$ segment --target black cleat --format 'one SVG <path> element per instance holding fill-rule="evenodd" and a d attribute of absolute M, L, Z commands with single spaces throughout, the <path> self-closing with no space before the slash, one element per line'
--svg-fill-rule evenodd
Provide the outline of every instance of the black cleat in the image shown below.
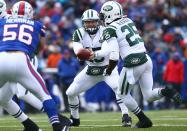
<path fill-rule="evenodd" d="M 131 117 L 127 114 L 123 114 L 122 121 L 122 126 L 125 127 L 131 127 L 132 123 L 132 121 Z"/>
<path fill-rule="evenodd" d="M 24 130 L 22 131 L 42 131 L 33 121 L 28 118 L 28 119 L 23 122 L 24 128 Z"/>
<path fill-rule="evenodd" d="M 57 123 L 53 124 L 53 131 L 70 131 L 70 127 L 71 123 L 70 119 L 60 114 L 58 114 L 59 116 L 60 123 Z"/>
<path fill-rule="evenodd" d="M 59 118 L 60 121 L 62 125 L 71 126 L 72 123 L 70 119 L 67 117 L 60 114 L 58 114 Z"/>
<path fill-rule="evenodd" d="M 179 93 L 177 92 L 172 88 L 166 87 L 166 88 L 161 90 L 161 93 L 162 95 L 171 99 L 176 103 L 179 103 L 179 105 L 182 101 L 182 99 Z"/>
<path fill-rule="evenodd" d="M 56 123 L 54 124 L 53 125 L 53 131 L 70 131 L 70 126 L 65 126 L 60 123 Z"/>
<path fill-rule="evenodd" d="M 149 128 L 153 126 L 151 125 L 153 125 L 151 120 L 147 117 L 145 117 L 145 118 L 140 121 L 141 120 L 138 121 L 134 127 L 135 128 Z"/>
<path fill-rule="evenodd" d="M 77 128 L 80 124 L 80 119 L 77 119 L 73 118 L 72 114 L 70 117 L 70 118 L 72 122 L 71 121 L 71 126 L 76 126 Z"/>

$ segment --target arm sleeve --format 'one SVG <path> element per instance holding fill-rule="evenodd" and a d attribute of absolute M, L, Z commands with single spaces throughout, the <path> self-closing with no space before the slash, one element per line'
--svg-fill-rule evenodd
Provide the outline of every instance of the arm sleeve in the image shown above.
<path fill-rule="evenodd" d="M 77 42 L 73 42 L 73 49 L 75 54 L 77 54 L 79 50 L 83 48 L 83 45 L 81 43 Z"/>
<path fill-rule="evenodd" d="M 109 55 L 111 60 L 118 60 L 119 58 L 119 46 L 116 38 L 114 37 L 110 38 L 109 41 L 108 39 L 106 43 L 103 43 L 103 45 L 101 49 L 101 50 L 95 52 L 95 56 L 96 58 L 101 57 L 105 57 L 103 56 Z"/>
<path fill-rule="evenodd" d="M 38 21 L 37 22 L 37 26 L 39 30 L 40 34 L 41 37 L 45 37 L 46 35 L 46 28 L 43 24 Z"/>

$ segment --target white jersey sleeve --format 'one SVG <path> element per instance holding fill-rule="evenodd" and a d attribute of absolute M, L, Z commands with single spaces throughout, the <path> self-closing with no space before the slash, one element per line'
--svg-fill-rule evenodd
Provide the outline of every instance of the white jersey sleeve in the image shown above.
<path fill-rule="evenodd" d="M 118 60 L 119 58 L 119 48 L 118 43 L 116 38 L 113 38 L 108 41 L 107 42 L 105 41 L 102 46 L 101 50 L 95 52 L 95 58 L 103 57 L 107 55 L 109 55 L 109 59 L 112 60 Z"/>

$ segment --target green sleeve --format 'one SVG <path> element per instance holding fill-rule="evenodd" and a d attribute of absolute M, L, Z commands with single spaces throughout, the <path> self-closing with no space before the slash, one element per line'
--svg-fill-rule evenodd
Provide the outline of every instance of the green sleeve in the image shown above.
<path fill-rule="evenodd" d="M 116 33 L 116 29 L 111 27 L 107 27 L 103 32 L 103 40 L 107 40 L 113 37 L 117 37 Z"/>
<path fill-rule="evenodd" d="M 82 37 L 81 33 L 79 29 L 77 29 L 73 34 L 72 41 L 75 42 L 81 42 L 79 41 L 83 38 Z"/>

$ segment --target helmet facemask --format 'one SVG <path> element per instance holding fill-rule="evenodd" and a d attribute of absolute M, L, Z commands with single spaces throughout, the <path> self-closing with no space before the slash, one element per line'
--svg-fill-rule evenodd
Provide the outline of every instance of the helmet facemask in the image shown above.
<path fill-rule="evenodd" d="M 87 33 L 91 35 L 96 34 L 99 28 L 100 24 L 99 13 L 98 15 L 97 11 L 90 9 L 89 9 L 85 11 L 82 16 L 82 22 L 84 29 Z"/>
<path fill-rule="evenodd" d="M 87 20 L 83 21 L 83 26 L 86 32 L 87 30 L 88 34 L 92 35 L 97 33 L 97 32 L 99 28 L 99 20 Z"/>

